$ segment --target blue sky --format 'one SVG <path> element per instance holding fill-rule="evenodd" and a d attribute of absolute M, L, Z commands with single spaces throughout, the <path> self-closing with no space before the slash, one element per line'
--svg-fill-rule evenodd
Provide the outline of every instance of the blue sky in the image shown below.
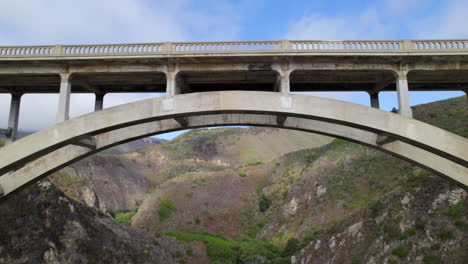
<path fill-rule="evenodd" d="M 232 1 L 224 0 L 167 0 L 161 1 L 137 0 L 0 0 L 0 45 L 77 44 L 182 41 L 249 40 L 304 39 L 338 40 L 343 39 L 413 39 L 468 38 L 468 0 L 393 0 L 367 1 L 349 0 L 307 1 L 291 0 L 287 1 L 247 0 Z M 54 123 L 58 97 L 54 95 L 25 95 L 22 100 L 20 120 L 20 129 L 29 130 L 44 128 Z M 72 95 L 71 116 L 78 116 L 93 111 L 94 95 Z M 461 92 L 411 92 L 411 105 L 463 95 Z M 104 107 L 108 107 L 155 96 L 154 94 L 129 94 L 125 95 L 106 95 Z M 368 105 L 370 97 L 363 93 L 322 93 L 317 95 Z M 0 127 L 6 127 L 10 100 L 9 95 L 0 95 Z M 380 93 L 381 108 L 388 110 L 397 105 L 396 93 Z M 162 137 L 172 138 L 176 132 Z M 41 109 L 40 119 L 36 109 Z"/>

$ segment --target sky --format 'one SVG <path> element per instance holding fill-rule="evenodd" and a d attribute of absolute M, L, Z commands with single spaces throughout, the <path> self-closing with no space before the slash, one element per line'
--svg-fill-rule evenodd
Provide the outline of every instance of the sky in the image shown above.
<path fill-rule="evenodd" d="M 179 41 L 265 40 L 298 39 L 321 40 L 384 39 L 433 39 L 468 38 L 468 0 L 386 0 L 376 1 L 366 0 L 328 1 L 270 0 L 160 0 L 0 0 L 0 46 L 17 45 L 93 44 Z M 30 94 L 22 96 L 19 126 L 20 130 L 37 130 L 53 125 L 58 102 L 58 95 L 37 95 Z M 70 114 L 71 118 L 94 111 L 94 95 L 78 95 L 72 94 Z M 410 101 L 412 105 L 463 95 L 463 92 L 410 92 Z M 104 108 L 161 95 L 157 94 L 107 94 L 104 100 Z M 365 105 L 369 105 L 369 96 L 365 93 L 314 93 L 314 95 L 327 97 Z M 10 95 L 0 94 L 0 128 L 6 128 L 10 102 Z M 397 106 L 396 92 L 381 92 L 380 97 L 381 108 L 387 111 Z M 169 140 L 181 132 L 158 135 Z"/>

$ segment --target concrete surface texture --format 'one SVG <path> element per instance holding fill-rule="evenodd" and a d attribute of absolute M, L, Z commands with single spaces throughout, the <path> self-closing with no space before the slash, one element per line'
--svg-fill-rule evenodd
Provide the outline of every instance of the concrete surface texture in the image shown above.
<path fill-rule="evenodd" d="M 409 91 L 468 91 L 468 40 L 329 41 L 286 41 L 158 43 L 97 45 L 70 45 L 19 47 L 0 47 L 0 93 L 10 93 L 12 96 L 8 127 L 0 129 L 8 138 L 7 145 L 0 150 L 0 191 L 5 195 L 24 185 L 86 156 L 113 145 L 154 134 L 195 127 L 219 125 L 251 125 L 272 126 L 296 129 L 340 137 L 388 152 L 468 186 L 468 140 L 443 130 L 412 119 Z M 21 96 L 28 93 L 59 93 L 57 124 L 15 142 L 18 124 Z M 368 107 L 291 92 L 362 91 L 369 93 L 372 108 Z M 151 99 L 102 110 L 106 93 L 135 93 L 150 92 L 166 93 L 164 97 Z M 94 113 L 69 120 L 70 93 L 94 93 L 96 97 Z M 380 91 L 395 91 L 398 96 L 398 114 L 379 111 L 379 95 Z"/>

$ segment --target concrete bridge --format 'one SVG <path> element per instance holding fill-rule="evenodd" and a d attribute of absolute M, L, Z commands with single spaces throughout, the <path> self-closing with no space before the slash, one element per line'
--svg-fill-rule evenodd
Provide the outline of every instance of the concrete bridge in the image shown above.
<path fill-rule="evenodd" d="M 248 125 L 278 127 L 312 132 L 342 138 L 381 150 L 408 161 L 455 181 L 464 187 L 468 186 L 468 140 L 425 123 L 412 119 L 409 91 L 468 91 L 468 40 L 396 40 L 392 41 L 274 41 L 162 43 L 102 45 L 81 45 L 14 47 L 0 47 L 0 93 L 10 93 L 12 97 L 8 128 L 0 130 L 8 137 L 8 144 L 0 150 L 0 194 L 4 197 L 19 188 L 33 182 L 85 157 L 112 146 L 147 136 L 183 129 L 209 126 Z M 21 96 L 28 93 L 59 93 L 57 124 L 16 141 Z M 293 93 L 308 91 L 363 91 L 368 92 L 372 108 L 340 101 Z M 105 93 L 135 93 L 154 92 L 165 93 L 165 97 L 159 97 L 102 110 Z M 69 120 L 69 101 L 71 93 L 95 93 L 95 112 Z M 379 110 L 378 94 L 382 91 L 396 91 L 398 95 L 398 114 Z"/>

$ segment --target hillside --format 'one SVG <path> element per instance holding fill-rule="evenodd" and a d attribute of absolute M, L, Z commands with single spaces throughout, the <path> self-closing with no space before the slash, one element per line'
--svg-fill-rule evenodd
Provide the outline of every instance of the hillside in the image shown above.
<path fill-rule="evenodd" d="M 414 263 L 437 256 L 449 263 L 461 263 L 462 259 L 468 257 L 461 249 L 465 247 L 466 235 L 466 213 L 462 210 L 455 219 L 440 213 L 451 207 L 463 208 L 466 201 L 465 191 L 415 166 L 384 153 L 341 140 L 336 140 L 322 147 L 291 152 L 266 162 L 251 162 L 221 171 L 182 173 L 166 182 L 152 192 L 151 196 L 145 200 L 132 220 L 133 226 L 154 233 L 162 234 L 171 230 L 190 232 L 205 231 L 233 238 L 265 239 L 281 248 L 297 241 L 295 253 L 300 247 L 305 249 L 295 256 L 297 263 L 323 263 L 329 261 L 333 263 L 345 263 L 353 257 L 356 263 L 366 263 L 372 259 L 376 263 L 399 261 Z M 414 107 L 415 117 L 436 125 L 443 124 L 445 128 L 462 134 L 467 129 L 466 98 L 462 97 Z M 426 233 L 419 231 L 413 234 L 413 229 L 417 221 L 432 224 L 424 229 Z M 457 120 L 453 126 L 439 118 L 441 109 L 451 115 L 450 120 Z M 386 249 L 379 254 L 373 253 L 363 254 L 371 245 L 375 245 L 374 253 L 379 251 L 378 244 Z M 358 240 L 340 233 L 346 230 L 363 238 Z M 403 257 L 394 256 L 400 247 L 409 252 Z M 361 226 L 370 221 L 375 223 L 373 228 L 360 230 Z M 327 249 L 314 245 L 328 242 Z M 449 238 L 440 238 L 439 233 L 448 233 Z M 353 243 L 358 243 L 358 247 L 350 254 Z M 315 254 L 321 254 L 331 250 L 320 259 Z M 391 226 L 383 225 L 388 220 L 395 224 Z M 215 151 L 206 151 L 205 155 L 210 155 Z M 446 226 L 447 230 L 440 228 L 441 223 Z M 182 153 L 187 157 L 194 153 Z M 433 246 L 430 251 L 423 249 Z"/>
<path fill-rule="evenodd" d="M 45 183 L 25 191 L 7 203 L 0 204 L 0 210 L 12 216 L 0 218 L 0 240 L 0 264 L 23 256 L 37 263 L 41 257 L 56 259 L 62 262 L 72 259 L 86 259 L 90 262 L 102 262 L 116 250 L 115 263 L 144 263 L 151 257 L 155 263 L 354 263 L 464 263 L 468 256 L 466 249 L 468 245 L 468 200 L 466 190 L 426 171 L 382 152 L 349 142 L 301 132 L 266 128 L 219 128 L 192 130 L 168 142 L 117 154 L 98 154 L 62 170 L 49 178 L 69 197 Z M 461 97 L 413 107 L 414 117 L 467 137 L 468 119 L 466 97 Z M 104 253 L 95 260 L 97 241 L 107 241 Z M 110 212 L 118 221 L 134 227 L 129 228 L 112 221 L 105 211 Z M 14 222 L 15 228 L 9 228 L 9 222 Z M 73 222 L 73 230 L 66 219 Z M 19 231 L 21 226 L 25 226 L 25 232 Z M 42 234 L 32 230 L 46 230 Z"/>
<path fill-rule="evenodd" d="M 32 185 L 0 203 L 0 263 L 12 264 L 17 263 L 181 263 L 186 258 L 179 252 L 185 252 L 185 247 L 167 238 L 158 238 L 139 230 L 130 228 L 115 222 L 111 217 L 97 210 L 70 199 L 47 181 L 42 181 L 41 183 Z"/>
<path fill-rule="evenodd" d="M 281 129 L 249 128 L 219 128 L 217 129 L 201 129 L 193 130 L 183 134 L 169 142 L 153 145 L 122 154 L 113 155 L 109 154 L 98 154 L 78 162 L 62 170 L 51 177 L 52 181 L 58 185 L 66 194 L 91 206 L 99 206 L 118 211 L 135 209 L 138 203 L 146 197 L 152 190 L 168 180 L 181 174 L 193 172 L 221 171 L 237 167 L 244 163 L 268 161 L 288 152 L 306 148 L 321 146 L 330 142 L 332 138 L 296 131 L 289 131 Z M 101 201 L 101 205 L 94 204 L 95 196 Z"/>

